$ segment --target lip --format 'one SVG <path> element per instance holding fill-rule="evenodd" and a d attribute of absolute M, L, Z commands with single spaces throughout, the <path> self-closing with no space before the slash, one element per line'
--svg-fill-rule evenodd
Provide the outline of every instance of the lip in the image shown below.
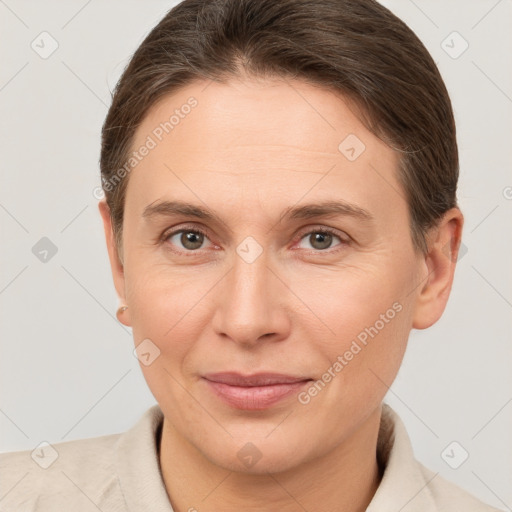
<path fill-rule="evenodd" d="M 313 379 L 309 378 L 293 376 L 275 373 L 261 373 L 249 375 L 243 375 L 236 372 L 223 372 L 204 375 L 203 378 L 215 395 L 229 405 L 236 408 L 246 410 L 261 410 L 266 409 L 298 391 Z"/>

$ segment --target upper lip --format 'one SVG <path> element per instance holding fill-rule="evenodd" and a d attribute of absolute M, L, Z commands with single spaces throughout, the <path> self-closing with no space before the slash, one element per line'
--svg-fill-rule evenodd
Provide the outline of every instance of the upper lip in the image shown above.
<path fill-rule="evenodd" d="M 307 377 L 292 376 L 283 374 L 266 372 L 249 375 L 245 375 L 235 372 L 222 372 L 218 373 L 212 373 L 204 375 L 203 377 L 208 380 L 214 382 L 222 383 L 234 386 L 260 386 L 291 383 L 312 380 Z"/>

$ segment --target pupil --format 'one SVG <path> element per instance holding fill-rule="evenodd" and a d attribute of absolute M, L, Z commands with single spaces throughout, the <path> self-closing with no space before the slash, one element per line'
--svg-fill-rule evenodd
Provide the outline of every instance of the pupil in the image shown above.
<path fill-rule="evenodd" d="M 331 235 L 327 233 L 316 233 L 313 235 L 315 244 L 314 242 L 312 244 L 315 248 L 320 249 L 324 249 L 329 247 L 331 243 L 332 239 L 332 235 Z M 319 242 L 320 247 L 314 245 Z"/>
<path fill-rule="evenodd" d="M 183 246 L 189 249 L 195 249 L 201 246 L 202 242 L 202 235 L 198 233 L 192 232 L 186 232 L 184 233 L 183 233 L 181 239 L 182 237 L 181 243 L 182 241 Z"/>

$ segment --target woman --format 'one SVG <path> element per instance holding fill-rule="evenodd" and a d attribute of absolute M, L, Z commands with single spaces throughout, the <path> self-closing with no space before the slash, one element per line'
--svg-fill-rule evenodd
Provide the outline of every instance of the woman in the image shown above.
<path fill-rule="evenodd" d="M 26 474 L 3 505 L 9 510 L 103 510 L 221 511 L 241 510 L 496 511 L 416 462 L 403 422 L 383 400 L 400 367 L 411 329 L 427 329 L 441 317 L 451 290 L 464 219 L 457 205 L 458 156 L 452 106 L 439 72 L 424 46 L 405 24 L 373 0 L 186 0 L 170 11 L 140 45 L 118 83 L 102 132 L 101 172 L 105 199 L 99 202 L 115 287 L 120 298 L 119 321 L 132 328 L 136 350 L 145 379 L 157 402 L 128 433 L 43 446 L 38 453 L 17 452 L 1 456 L 2 473 L 14 482 Z"/>

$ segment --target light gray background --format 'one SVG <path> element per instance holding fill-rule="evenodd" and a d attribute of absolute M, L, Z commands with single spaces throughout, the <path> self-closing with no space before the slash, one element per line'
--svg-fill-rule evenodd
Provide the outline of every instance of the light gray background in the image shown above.
<path fill-rule="evenodd" d="M 1 325 L 1 354 L 0 451 L 32 449 L 44 440 L 51 443 L 126 431 L 155 400 L 148 389 L 134 355 L 131 332 L 114 318 L 118 303 L 112 281 L 102 226 L 93 191 L 100 184 L 98 163 L 101 126 L 110 102 L 110 93 L 129 58 L 143 38 L 176 1 L 44 1 L 0 0 L 1 65 L 0 69 L 1 161 L 0 218 L 2 229 L 0 289 Z M 512 503 L 512 392 L 511 351 L 512 269 L 510 265 L 512 221 L 511 128 L 512 123 L 511 0 L 480 0 L 388 0 L 384 2 L 418 34 L 438 64 L 452 98 L 458 126 L 461 166 L 459 201 L 465 215 L 464 242 L 468 252 L 460 259 L 449 304 L 442 319 L 429 330 L 412 332 L 404 363 L 387 397 L 407 426 L 418 460 L 498 508 L 510 510 Z M 449 467 L 440 453 L 454 440 L 469 452 L 469 459 L 456 470 Z M 60 45 L 53 54 L 44 60 L 30 46 L 46 30 Z M 44 264 L 31 250 L 43 236 L 54 242 L 59 251 Z M 465 43 L 452 31 L 457 31 L 470 45 L 462 55 L 452 58 Z"/>

